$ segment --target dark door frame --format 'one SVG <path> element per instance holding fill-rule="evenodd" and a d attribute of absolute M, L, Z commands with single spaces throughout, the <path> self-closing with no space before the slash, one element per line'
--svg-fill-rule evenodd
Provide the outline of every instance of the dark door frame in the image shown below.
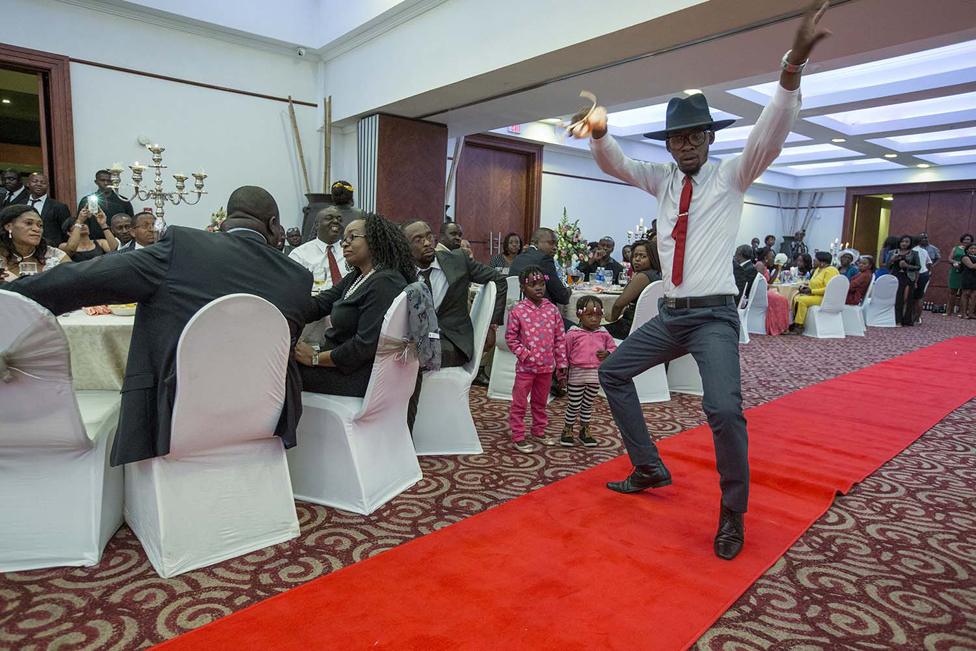
<path fill-rule="evenodd" d="M 541 193 L 542 179 L 543 145 L 526 141 L 507 138 L 493 134 L 473 134 L 465 137 L 465 146 L 474 146 L 525 155 L 529 157 L 529 171 L 527 181 L 525 216 L 523 227 L 524 231 L 523 237 L 526 241 L 539 226 L 541 218 Z M 459 213 L 460 206 L 455 207 L 455 216 Z M 464 154 L 464 148 L 460 155 L 463 162 Z M 459 203 L 455 197 L 455 204 Z"/>
<path fill-rule="evenodd" d="M 42 124 L 42 143 L 47 143 L 44 152 L 45 171 L 50 181 L 50 194 L 73 210 L 76 196 L 76 186 L 69 59 L 65 56 L 8 45 L 0 43 L 0 66 L 26 73 L 39 73 L 45 94 L 39 99 L 45 103 L 41 106 Z"/>

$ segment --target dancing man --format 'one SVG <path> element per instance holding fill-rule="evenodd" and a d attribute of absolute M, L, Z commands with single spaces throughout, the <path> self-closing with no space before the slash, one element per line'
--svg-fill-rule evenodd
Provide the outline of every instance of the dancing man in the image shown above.
<path fill-rule="evenodd" d="M 746 190 L 777 157 L 800 109 L 799 78 L 814 46 L 830 32 L 818 26 L 829 1 L 817 0 L 803 16 L 791 49 L 783 56 L 779 86 L 751 132 L 741 156 L 716 162 L 708 161 L 709 145 L 714 142 L 714 132 L 731 124 L 733 120 L 713 120 L 703 94 L 669 100 L 665 130 L 643 135 L 664 142 L 675 163 L 655 164 L 635 161 L 625 156 L 612 136 L 607 134 L 607 112 L 602 106 L 574 120 L 572 135 L 580 139 L 591 135 L 590 147 L 600 169 L 654 195 L 658 201 L 658 247 L 666 293 L 657 316 L 626 338 L 614 354 L 602 364 L 598 375 L 635 470 L 623 481 L 607 483 L 608 488 L 625 494 L 670 485 L 671 477 L 649 435 L 632 378 L 650 368 L 689 353 L 696 359 L 703 383 L 703 408 L 712 431 L 722 494 L 718 531 L 714 541 L 715 555 L 731 561 L 744 545 L 743 515 L 747 509 L 749 486 L 747 426 L 742 410 L 738 341 L 740 324 L 735 298 L 737 291 L 731 263 Z"/>

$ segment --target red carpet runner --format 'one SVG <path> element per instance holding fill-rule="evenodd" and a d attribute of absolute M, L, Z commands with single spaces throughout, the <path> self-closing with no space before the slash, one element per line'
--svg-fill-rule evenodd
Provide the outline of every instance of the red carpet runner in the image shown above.
<path fill-rule="evenodd" d="M 636 496 L 617 495 L 604 488 L 605 481 L 623 478 L 631 468 L 624 456 L 277 596 L 161 645 L 165 649 L 421 649 L 681 649 L 690 646 L 831 504 L 837 491 L 847 491 L 959 406 L 976 396 L 976 337 L 950 340 L 790 394 L 747 412 L 751 441 L 752 491 L 745 550 L 734 562 L 719 561 L 711 552 L 720 501 L 710 431 L 703 426 L 662 441 L 661 448 L 675 485 Z"/>

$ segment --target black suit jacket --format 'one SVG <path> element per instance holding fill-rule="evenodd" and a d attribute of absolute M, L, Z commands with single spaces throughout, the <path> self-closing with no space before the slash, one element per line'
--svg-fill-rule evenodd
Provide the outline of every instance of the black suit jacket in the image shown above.
<path fill-rule="evenodd" d="M 507 283 L 504 277 L 494 269 L 486 266 L 468 257 L 462 250 L 448 252 L 439 251 L 434 254 L 447 279 L 448 287 L 444 298 L 437 309 L 438 325 L 441 336 L 447 339 L 470 360 L 474 358 L 473 326 L 470 316 L 468 298 L 471 283 L 486 284 L 494 281 L 497 289 L 495 306 L 491 322 L 499 326 L 503 321 L 507 289 Z"/>
<path fill-rule="evenodd" d="M 43 225 L 43 237 L 50 246 L 56 247 L 67 240 L 62 229 L 64 222 L 71 218 L 70 210 L 66 204 L 56 201 L 49 196 L 45 199 L 41 214 Z"/>
<path fill-rule="evenodd" d="M 738 291 L 737 300 L 741 300 L 742 296 L 750 290 L 752 283 L 757 275 L 757 270 L 754 263 L 750 262 L 741 264 L 737 262 L 733 261 L 733 272 L 735 281 Z"/>
<path fill-rule="evenodd" d="M 563 284 L 559 278 L 553 257 L 545 254 L 535 247 L 531 246 L 515 257 L 509 269 L 509 276 L 518 276 L 522 270 L 530 266 L 539 266 L 548 277 L 546 285 L 546 296 L 551 302 L 562 305 L 568 304 L 572 292 Z"/>
<path fill-rule="evenodd" d="M 152 246 L 124 255 L 106 255 L 87 262 L 60 265 L 46 272 L 5 284 L 4 289 L 21 293 L 57 314 L 92 305 L 139 302 L 124 380 L 119 425 L 111 457 L 112 466 L 167 454 L 170 448 L 171 418 L 176 387 L 175 360 L 176 346 L 187 322 L 199 309 L 216 298 L 233 293 L 249 293 L 266 299 L 282 312 L 290 328 L 292 347 L 300 334 L 311 295 L 312 276 L 308 271 L 270 246 L 260 234 L 248 230 L 215 234 L 190 228 L 170 227 L 162 238 Z M 301 381 L 295 361 L 289 358 L 285 402 L 275 432 L 289 448 L 296 444 L 295 429 L 301 414 Z M 219 362 L 233 364 L 233 359 Z"/>
<path fill-rule="evenodd" d="M 4 208 L 11 205 L 27 204 L 30 196 L 30 192 L 26 186 L 22 187 L 18 196 L 12 199 L 9 191 L 4 197 L 2 203 L 0 203 L 0 209 Z"/>

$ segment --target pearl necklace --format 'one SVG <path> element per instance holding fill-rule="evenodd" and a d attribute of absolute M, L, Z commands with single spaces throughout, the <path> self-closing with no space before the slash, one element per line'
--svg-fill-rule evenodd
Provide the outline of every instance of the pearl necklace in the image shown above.
<path fill-rule="evenodd" d="M 13 255 L 17 260 L 18 265 L 25 260 L 34 256 L 36 252 L 36 246 L 30 253 L 25 256 L 20 256 L 14 249 Z"/>
<path fill-rule="evenodd" d="M 375 267 L 367 273 L 361 276 L 353 282 L 349 289 L 345 294 L 345 298 L 351 297 L 361 284 L 367 279 L 375 272 Z"/>

